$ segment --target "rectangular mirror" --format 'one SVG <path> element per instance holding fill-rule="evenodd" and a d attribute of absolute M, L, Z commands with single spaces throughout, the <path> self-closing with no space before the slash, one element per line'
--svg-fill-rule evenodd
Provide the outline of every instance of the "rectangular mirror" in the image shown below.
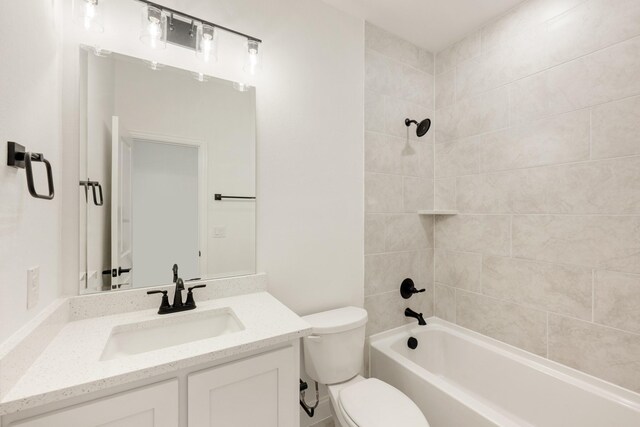
<path fill-rule="evenodd" d="M 99 56 L 82 48 L 80 55 L 80 228 L 81 250 L 80 293 L 154 286 L 171 283 L 173 264 L 179 265 L 178 275 L 186 281 L 251 274 L 255 273 L 255 171 L 256 159 L 255 88 L 239 88 L 230 82 L 117 54 Z"/>

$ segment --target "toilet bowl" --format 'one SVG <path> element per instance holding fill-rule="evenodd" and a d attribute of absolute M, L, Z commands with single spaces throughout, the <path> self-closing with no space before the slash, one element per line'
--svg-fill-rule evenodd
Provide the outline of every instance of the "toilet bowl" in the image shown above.
<path fill-rule="evenodd" d="M 363 362 L 365 331 L 367 312 L 363 309 L 355 307 L 345 307 L 339 309 L 318 313 L 303 317 L 312 327 L 312 334 L 303 339 L 303 347 L 306 373 L 314 380 L 328 386 L 331 405 L 336 424 L 342 427 L 386 427 L 391 426 L 416 427 L 429 427 L 427 420 L 415 403 L 398 389 L 378 379 L 372 378 L 367 379 L 359 375 Z"/>

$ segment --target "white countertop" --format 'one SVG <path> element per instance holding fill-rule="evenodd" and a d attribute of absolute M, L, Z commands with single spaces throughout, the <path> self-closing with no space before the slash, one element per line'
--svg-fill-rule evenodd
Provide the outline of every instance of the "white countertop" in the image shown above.
<path fill-rule="evenodd" d="M 267 292 L 254 293 L 199 302 L 197 310 L 159 316 L 156 309 L 151 309 L 72 321 L 66 324 L 19 380 L 6 394 L 0 402 L 0 415 L 27 409 L 154 376 L 268 347 L 300 338 L 312 333 L 308 324 Z M 212 338 L 106 361 L 99 360 L 112 330 L 115 326 L 145 321 L 162 317 L 169 320 L 191 313 L 230 306 L 244 327 L 244 330 Z"/>

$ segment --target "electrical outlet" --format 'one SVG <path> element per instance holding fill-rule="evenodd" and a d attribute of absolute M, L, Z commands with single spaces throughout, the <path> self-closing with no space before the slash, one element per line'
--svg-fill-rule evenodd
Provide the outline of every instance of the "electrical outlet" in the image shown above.
<path fill-rule="evenodd" d="M 38 304 L 39 294 L 39 266 L 27 269 L 27 309 L 31 309 Z"/>
<path fill-rule="evenodd" d="M 225 238 L 227 233 L 226 226 L 214 226 L 212 229 L 211 237 L 216 238 Z"/>

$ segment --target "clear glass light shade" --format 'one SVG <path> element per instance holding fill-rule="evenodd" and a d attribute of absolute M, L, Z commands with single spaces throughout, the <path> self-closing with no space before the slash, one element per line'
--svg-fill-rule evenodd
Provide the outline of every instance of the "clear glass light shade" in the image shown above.
<path fill-rule="evenodd" d="M 200 24 L 197 28 L 196 50 L 196 54 L 204 63 L 209 63 L 217 61 L 218 36 L 218 32 L 214 27 L 207 24 Z"/>
<path fill-rule="evenodd" d="M 261 60 L 259 51 L 260 43 L 254 40 L 247 40 L 247 51 L 244 69 L 244 71 L 253 76 L 257 74 L 261 66 Z"/>
<path fill-rule="evenodd" d="M 104 32 L 102 8 L 100 7 L 99 0 L 76 0 L 75 4 L 77 20 L 86 31 L 97 32 Z"/>
<path fill-rule="evenodd" d="M 154 49 L 163 49 L 166 47 L 167 31 L 167 15 L 161 10 L 152 6 L 144 5 L 142 9 L 141 21 L 140 40 L 146 45 Z"/>

